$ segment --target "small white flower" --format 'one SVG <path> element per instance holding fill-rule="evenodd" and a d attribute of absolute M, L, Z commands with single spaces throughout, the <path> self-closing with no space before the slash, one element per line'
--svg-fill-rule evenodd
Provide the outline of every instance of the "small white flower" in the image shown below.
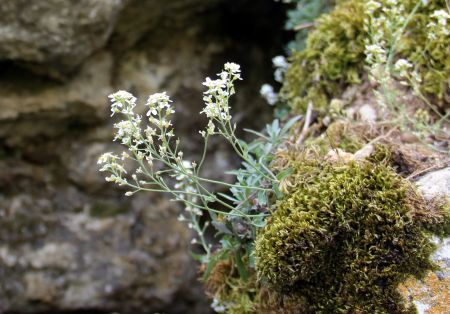
<path fill-rule="evenodd" d="M 386 50 L 377 44 L 374 44 L 366 46 L 366 52 L 370 54 L 377 55 L 385 54 Z"/>
<path fill-rule="evenodd" d="M 378 9 L 382 6 L 379 2 L 371 0 L 366 3 L 366 8 L 369 14 L 372 13 Z"/>
<path fill-rule="evenodd" d="M 450 14 L 445 11 L 447 10 L 440 9 L 442 10 L 438 10 L 434 11 L 432 15 L 430 16 L 437 19 L 439 24 L 442 26 L 446 26 L 447 24 L 447 19 L 450 19 Z"/>
<path fill-rule="evenodd" d="M 414 66 L 411 63 L 404 59 L 400 59 L 395 63 L 394 68 L 397 72 L 399 72 L 400 77 L 407 77 L 408 75 L 408 70 Z"/>
<path fill-rule="evenodd" d="M 221 79 L 211 80 L 208 76 L 202 84 L 207 87 L 209 88 L 207 92 L 204 93 L 208 93 L 215 92 L 222 89 L 226 87 L 226 81 Z"/>
<path fill-rule="evenodd" d="M 116 113 L 121 112 L 125 114 L 130 114 L 132 113 L 132 109 L 136 106 L 136 99 L 131 93 L 121 90 L 120 90 L 115 93 L 111 94 L 108 96 L 110 99 L 112 104 L 111 105 L 111 112 L 112 112 L 111 116 L 112 116 Z"/>
<path fill-rule="evenodd" d="M 126 91 L 120 90 L 115 93 L 109 95 L 108 97 L 110 98 L 111 102 L 118 103 L 127 103 L 132 104 L 136 102 L 136 98 L 130 93 Z"/>
<path fill-rule="evenodd" d="M 156 116 L 158 115 L 158 110 L 157 112 L 156 108 L 151 108 L 147 111 L 146 115 L 149 116 L 153 115 Z"/>
<path fill-rule="evenodd" d="M 165 105 L 163 106 L 167 106 L 169 102 L 171 102 L 170 98 L 169 97 L 166 93 L 167 92 L 164 92 L 160 93 L 156 93 L 149 96 L 147 101 L 147 105 L 154 105 L 162 103 Z"/>
<path fill-rule="evenodd" d="M 229 120 L 231 119 L 231 115 L 230 117 L 226 112 L 221 112 L 220 114 L 220 118 L 223 120 Z"/>
<path fill-rule="evenodd" d="M 156 129 L 152 128 L 149 126 L 147 126 L 147 127 L 144 132 L 146 132 L 144 133 L 148 136 L 146 137 L 152 137 L 156 135 L 157 134 Z"/>
<path fill-rule="evenodd" d="M 210 120 L 208 122 L 207 132 L 209 135 L 213 135 L 215 131 L 215 127 L 214 123 Z"/>
<path fill-rule="evenodd" d="M 175 136 L 173 130 L 171 130 L 167 132 L 166 135 L 166 136 L 170 138 L 170 137 L 174 137 Z"/>
<path fill-rule="evenodd" d="M 278 55 L 280 56 L 275 56 L 272 60 L 273 65 L 277 68 L 288 68 L 288 64 L 286 58 L 284 56 Z"/>
<path fill-rule="evenodd" d="M 122 160 L 128 159 L 130 156 L 129 157 L 128 153 L 124 152 L 122 152 L 121 159 Z"/>
<path fill-rule="evenodd" d="M 164 157 L 167 153 L 167 147 L 160 145 L 159 146 L 159 152 L 162 157 Z"/>
<path fill-rule="evenodd" d="M 182 162 L 182 166 L 186 169 L 192 169 L 192 163 L 186 160 L 183 160 Z M 180 152 L 179 151 L 179 156 L 183 156 L 182 154 L 180 155 L 181 152 Z"/>
<path fill-rule="evenodd" d="M 280 83 L 284 82 L 283 81 L 286 70 L 281 68 L 277 68 L 274 72 L 274 77 L 275 81 L 279 82 Z"/>
<path fill-rule="evenodd" d="M 119 157 L 110 152 L 105 152 L 107 153 L 103 153 L 99 158 L 97 162 L 97 164 L 102 164 L 109 163 L 110 161 L 118 158 Z"/>
<path fill-rule="evenodd" d="M 211 307 L 215 312 L 219 313 L 223 313 L 227 310 L 226 309 L 225 305 L 221 303 L 218 299 L 214 298 L 212 303 L 211 306 Z"/>
<path fill-rule="evenodd" d="M 240 73 L 240 65 L 232 62 L 227 62 L 226 64 L 225 62 L 224 69 L 228 71 L 229 71 L 234 74 Z"/>
<path fill-rule="evenodd" d="M 278 101 L 278 94 L 275 93 L 273 87 L 269 84 L 263 84 L 260 89 L 260 93 L 266 100 L 268 104 L 273 105 Z"/>

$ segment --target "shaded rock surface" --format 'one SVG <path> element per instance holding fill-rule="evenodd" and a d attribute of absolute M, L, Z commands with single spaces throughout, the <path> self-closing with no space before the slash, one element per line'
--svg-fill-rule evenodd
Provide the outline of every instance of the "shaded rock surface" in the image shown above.
<path fill-rule="evenodd" d="M 239 83 L 233 109 L 237 122 L 242 126 L 260 128 L 270 110 L 258 94 L 260 84 L 271 79 L 270 57 L 280 52 L 270 47 L 281 47 L 279 32 L 284 14 L 278 5 L 269 0 L 255 4 L 249 0 L 241 0 L 232 2 L 203 0 L 181 1 L 94 0 L 68 1 L 49 0 L 32 2 L 7 0 L 0 3 L 0 100 L 0 313 L 50 313 L 80 311 L 135 313 L 206 313 L 210 311 L 197 278 L 197 270 L 189 252 L 190 234 L 185 225 L 176 220 L 179 208 L 159 195 L 139 194 L 130 198 L 123 195 L 124 191 L 105 182 L 96 163 L 98 156 L 105 151 L 116 151 L 120 148 L 112 143 L 112 121 L 109 116 L 108 93 L 124 88 L 135 94 L 143 104 L 149 94 L 165 90 L 172 96 L 177 110 L 175 127 L 184 143 L 183 150 L 194 160 L 200 153 L 201 138 L 197 130 L 205 126 L 205 121 L 198 117 L 202 104 L 202 82 L 205 76 L 214 76 L 227 60 L 242 64 L 244 81 Z M 217 177 L 238 162 L 224 142 L 217 140 L 212 142 L 205 175 Z"/>
<path fill-rule="evenodd" d="M 8 0 L 0 2 L 0 14 L 2 18 L 0 22 L 0 59 L 23 61 L 38 68 L 44 69 L 50 67 L 50 73 L 70 71 L 80 64 L 91 54 L 104 46 L 114 28 L 117 17 L 124 5 L 124 0 L 88 0 L 72 1 L 50 0 L 43 1 Z"/>

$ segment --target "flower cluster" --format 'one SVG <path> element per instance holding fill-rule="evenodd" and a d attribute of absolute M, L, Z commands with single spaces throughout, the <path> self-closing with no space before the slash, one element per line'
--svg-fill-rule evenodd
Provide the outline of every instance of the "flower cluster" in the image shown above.
<path fill-rule="evenodd" d="M 403 46 L 402 36 L 406 34 L 411 23 L 421 10 L 427 5 L 427 1 L 417 1 L 413 8 L 410 2 L 408 11 L 405 10 L 405 5 L 396 0 L 370 0 L 365 4 L 366 14 L 364 21 L 364 29 L 370 35 L 365 43 L 366 63 L 369 69 L 369 77 L 372 82 L 377 84 L 374 94 L 380 107 L 395 115 L 397 123 L 402 129 L 406 129 L 412 132 L 418 137 L 430 133 L 440 122 L 448 120 L 423 93 L 429 86 L 427 81 L 423 77 L 429 79 L 431 74 L 440 75 L 438 71 L 429 71 L 438 58 L 442 58 L 441 52 L 447 49 L 447 38 L 450 33 L 448 22 L 450 15 L 445 8 L 432 10 L 428 17 L 427 34 L 424 38 L 424 44 L 419 47 L 420 51 L 405 58 L 400 58 L 396 55 L 405 53 L 397 48 Z M 408 112 L 406 104 L 402 102 L 402 91 L 396 87 L 394 80 L 399 83 L 410 88 L 415 96 L 432 110 L 435 114 L 441 118 L 437 123 L 431 125 L 431 120 L 422 114 L 412 115 Z M 423 56 L 429 59 L 424 63 L 416 61 Z"/>
<path fill-rule="evenodd" d="M 136 98 L 130 93 L 123 91 L 119 91 L 110 95 L 112 114 L 122 114 L 124 119 L 114 124 L 116 131 L 114 139 L 127 147 L 132 156 L 124 152 L 121 157 L 109 152 L 102 155 L 98 160 L 98 164 L 102 165 L 100 171 L 110 173 L 106 180 L 131 189 L 124 194 L 129 197 L 140 190 L 170 193 L 175 201 L 184 201 L 186 216 L 181 215 L 180 219 L 187 221 L 189 227 L 197 231 L 199 238 L 193 241 L 202 244 L 208 253 L 209 248 L 204 239 L 203 234 L 207 225 L 200 226 L 198 218 L 203 214 L 198 204 L 202 195 L 199 193 L 194 172 L 196 164 L 183 159 L 183 152 L 178 149 L 178 140 L 173 144 L 174 131 L 170 117 L 175 111 L 171 105 L 171 100 L 165 92 L 150 95 L 145 105 L 147 109 L 146 115 L 148 119 L 144 130 L 141 126 L 143 118 L 134 112 L 136 105 Z M 127 178 L 128 173 L 123 163 L 128 159 L 135 161 L 137 166 L 133 173 Z M 176 183 L 170 183 L 164 178 L 164 174 L 175 179 Z M 154 162 L 159 162 L 158 168 L 154 166 Z"/>
<path fill-rule="evenodd" d="M 394 48 L 387 45 L 392 43 L 402 30 L 402 27 L 406 21 L 405 14 L 405 9 L 404 5 L 396 0 L 387 0 L 385 4 L 373 0 L 369 0 L 365 5 L 364 30 L 370 34 L 369 38 L 365 42 L 366 63 L 369 67 L 369 76 L 372 81 L 385 85 L 390 84 L 389 61 L 389 55 Z"/>
<path fill-rule="evenodd" d="M 110 176 L 106 177 L 106 181 L 110 182 L 114 182 L 120 186 L 127 185 L 127 180 L 124 176 L 127 172 L 124 167 L 122 163 L 119 162 L 119 160 L 124 160 L 127 155 L 126 152 L 122 158 L 116 155 L 111 152 L 108 152 L 101 155 L 97 163 L 102 166 L 99 171 L 102 172 L 108 172 L 112 174 Z"/>
<path fill-rule="evenodd" d="M 394 66 L 395 71 L 397 71 L 398 72 L 400 77 L 405 77 L 407 76 L 409 71 L 413 66 L 410 62 L 404 59 L 398 59 Z"/>
<path fill-rule="evenodd" d="M 218 79 L 212 81 L 208 76 L 203 84 L 208 88 L 204 93 L 203 99 L 206 105 L 204 109 L 200 112 L 206 115 L 211 122 L 215 121 L 220 123 L 222 122 L 231 120 L 230 110 L 228 102 L 229 97 L 235 93 L 234 86 L 234 82 L 241 79 L 240 72 L 240 66 L 235 63 L 226 63 L 222 72 L 218 74 Z"/>
<path fill-rule="evenodd" d="M 431 40 L 435 40 L 439 37 L 445 37 L 450 35 L 450 31 L 449 26 L 446 21 L 450 19 L 450 14 L 444 10 L 442 8 L 441 10 L 437 10 L 430 16 L 436 21 L 433 21 L 429 22 L 427 26 L 428 30 L 428 39 Z"/>
<path fill-rule="evenodd" d="M 277 93 L 274 90 L 273 86 L 272 86 L 269 84 L 263 84 L 260 89 L 260 93 L 262 97 L 266 99 L 267 103 L 270 105 L 274 105 L 277 103 L 278 99 L 279 98 Z"/>
<path fill-rule="evenodd" d="M 133 95 L 128 92 L 121 90 L 117 92 L 108 96 L 110 98 L 111 102 L 111 112 L 112 112 L 111 116 L 112 116 L 116 113 L 131 114 L 136 105 L 136 99 Z"/>
<path fill-rule="evenodd" d="M 226 63 L 223 71 L 218 74 L 218 78 L 214 81 L 207 77 L 203 84 L 208 88 L 204 93 L 205 108 L 200 112 L 205 114 L 209 120 L 206 130 L 199 131 L 204 139 L 204 151 L 202 159 L 198 164 L 184 159 L 183 153 L 179 148 L 179 139 L 174 140 L 175 135 L 170 116 L 175 113 L 172 102 L 166 92 L 156 93 L 148 97 L 146 104 L 146 119 L 135 113 L 136 99 L 131 93 L 120 91 L 110 95 L 112 115 L 121 114 L 125 119 L 114 124 L 116 131 L 114 140 L 128 148 L 128 153 L 123 153 L 119 156 L 109 152 L 102 155 L 97 162 L 101 165 L 100 171 L 110 173 L 106 180 L 128 188 L 125 196 L 130 196 L 139 191 L 162 192 L 171 195 L 172 200 L 184 203 L 184 213 L 179 216 L 179 220 L 187 222 L 188 227 L 196 231 L 198 236 L 192 242 L 202 245 L 207 260 L 211 253 L 211 245 L 207 244 L 204 235 L 209 223 L 200 224 L 200 218 L 205 210 L 215 215 L 234 216 L 249 218 L 246 214 L 228 203 L 223 195 L 215 194 L 205 187 L 204 182 L 218 184 L 237 189 L 265 191 L 265 189 L 258 186 L 241 185 L 240 181 L 235 185 L 203 178 L 199 176 L 207 148 L 208 138 L 213 135 L 221 135 L 229 142 L 241 158 L 251 167 L 256 167 L 254 159 L 249 159 L 247 145 L 235 137 L 236 125 L 232 126 L 229 103 L 229 97 L 235 93 L 234 82 L 241 79 L 240 66 L 234 63 Z M 211 203 L 219 204 L 228 211 L 222 211 L 209 207 Z M 133 162 L 136 166 L 134 170 L 128 169 Z M 128 167 L 124 169 L 126 160 Z"/>
<path fill-rule="evenodd" d="M 276 81 L 282 83 L 284 78 L 284 76 L 289 66 L 288 62 L 284 56 L 278 55 L 280 56 L 275 56 L 272 60 L 273 65 L 275 69 L 274 73 L 274 77 Z"/>
<path fill-rule="evenodd" d="M 283 83 L 285 75 L 289 67 L 289 64 L 284 56 L 279 55 L 272 58 L 272 64 L 275 69 L 274 74 L 274 80 L 280 83 Z M 279 100 L 279 94 L 275 92 L 273 86 L 269 84 L 263 84 L 260 89 L 260 95 L 266 100 L 269 105 L 275 105 Z"/>

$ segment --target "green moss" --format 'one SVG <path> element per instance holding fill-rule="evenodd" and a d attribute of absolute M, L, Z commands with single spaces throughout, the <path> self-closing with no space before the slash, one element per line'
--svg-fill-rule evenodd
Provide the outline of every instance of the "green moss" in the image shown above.
<path fill-rule="evenodd" d="M 227 312 L 233 314 L 254 313 L 258 303 L 259 290 L 254 270 L 247 269 L 249 276 L 246 278 L 242 278 L 233 263 L 231 258 L 227 258 L 217 262 L 214 266 L 205 283 L 206 292 L 220 304 L 226 306 Z"/>
<path fill-rule="evenodd" d="M 315 30 L 309 33 L 305 50 L 294 52 L 291 58 L 292 63 L 287 73 L 282 92 L 286 100 L 295 111 L 304 112 L 308 103 L 312 102 L 316 110 L 326 110 L 329 100 L 341 94 L 345 86 L 359 83 L 365 72 L 364 66 L 365 60 L 365 41 L 371 37 L 364 28 L 365 6 L 366 0 L 348 0 L 338 2 L 334 10 L 317 18 Z M 441 36 L 431 41 L 427 38 L 428 32 L 427 25 L 431 20 L 432 12 L 438 9 L 446 9 L 445 0 L 430 0 L 427 5 L 423 5 L 412 18 L 396 47 L 396 57 L 409 59 L 423 78 L 422 91 L 436 97 L 441 103 L 445 102 L 445 95 L 450 89 L 450 50 L 448 46 L 448 38 Z M 410 14 L 417 2 L 412 0 L 401 1 L 405 8 L 405 17 Z M 383 5 L 388 0 L 379 0 Z"/>
<path fill-rule="evenodd" d="M 325 133 L 318 137 L 314 138 L 312 137 L 305 141 L 305 146 L 309 147 L 313 147 L 322 155 L 324 155 L 332 149 L 338 148 L 350 153 L 354 153 L 363 147 L 365 143 L 361 133 L 354 131 L 349 123 L 342 121 L 337 121 L 331 124 L 330 124 Z"/>
<path fill-rule="evenodd" d="M 308 300 L 308 308 L 304 312 L 324 313 L 409 313 L 415 310 L 404 305 L 396 289 L 399 283 L 411 275 L 420 276 L 434 267 L 429 258 L 435 247 L 424 232 L 429 221 L 416 213 L 422 202 L 412 190 L 409 184 L 384 164 L 360 163 L 332 164 L 317 159 L 298 161 L 295 166 L 295 187 L 287 197 L 278 203 L 277 209 L 266 226 L 257 237 L 255 253 L 258 276 L 269 283 L 271 287 L 289 295 Z"/>
<path fill-rule="evenodd" d="M 364 38 L 363 27 L 364 7 L 362 1 L 347 1 L 337 5 L 331 13 L 322 15 L 316 22 L 316 29 L 309 34 L 306 45 L 306 49 L 293 54 L 291 60 L 292 64 L 288 70 L 282 92 L 290 103 L 294 110 L 304 111 L 310 101 L 314 104 L 314 108 L 318 109 L 326 107 L 328 100 L 339 92 L 344 84 L 359 83 L 360 79 L 358 73 L 362 71 L 363 65 L 360 61 L 364 59 Z"/>
<path fill-rule="evenodd" d="M 300 309 L 304 309 L 306 302 L 303 298 L 295 296 L 289 296 L 270 289 L 259 282 L 254 269 L 247 269 L 249 275 L 245 278 L 241 277 L 238 272 L 234 267 L 231 259 L 227 259 L 216 263 L 205 283 L 206 292 L 211 298 L 215 299 L 218 304 L 226 307 L 226 313 L 232 314 L 257 313 L 285 314 L 298 313 Z"/>

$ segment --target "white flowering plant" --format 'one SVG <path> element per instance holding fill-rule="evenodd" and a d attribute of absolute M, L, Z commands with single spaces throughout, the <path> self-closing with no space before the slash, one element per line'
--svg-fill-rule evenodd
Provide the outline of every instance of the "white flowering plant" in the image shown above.
<path fill-rule="evenodd" d="M 370 80 L 379 86 L 374 92 L 380 107 L 392 113 L 396 117 L 394 121 L 404 130 L 412 131 L 420 139 L 422 134 L 435 132 L 441 128 L 443 122 L 448 120 L 448 115 L 442 115 L 423 93 L 421 89 L 422 78 L 418 68 L 414 65 L 414 61 L 396 57 L 397 47 L 401 38 L 405 33 L 415 14 L 421 7 L 427 5 L 427 1 L 418 0 L 411 12 L 406 12 L 404 4 L 400 1 L 394 0 L 388 0 L 383 3 L 376 0 L 370 0 L 365 4 L 366 12 L 364 20 L 364 29 L 369 35 L 365 43 L 366 62 Z M 447 22 L 450 18 L 450 6 L 445 9 L 438 9 L 431 14 L 427 29 L 428 30 L 426 43 L 422 50 L 422 54 L 426 54 L 429 49 L 438 42 L 448 42 L 450 33 Z M 400 91 L 396 86 L 395 81 L 412 89 L 413 93 L 432 111 L 438 116 L 439 120 L 432 123 L 423 123 L 416 119 L 417 114 L 411 116 L 403 103 L 399 102 Z M 420 109 L 419 116 L 423 116 L 424 109 Z"/>
<path fill-rule="evenodd" d="M 167 193 L 173 201 L 180 202 L 185 206 L 179 217 L 179 221 L 185 221 L 196 234 L 192 241 L 193 245 L 200 245 L 204 254 L 193 255 L 206 265 L 205 277 L 221 256 L 234 256 L 240 272 L 245 277 L 245 269 L 252 266 L 252 258 L 253 242 L 258 228 L 264 226 L 266 218 L 270 213 L 270 205 L 272 201 L 283 197 L 278 184 L 289 172 L 275 174 L 269 169 L 273 151 L 285 139 L 290 128 L 300 117 L 292 119 L 282 127 L 277 119 L 262 133 L 246 130 L 260 137 L 252 143 L 246 143 L 236 137 L 236 124 L 233 124 L 229 103 L 230 98 L 235 92 L 234 82 L 241 79 L 241 71 L 239 65 L 232 63 L 226 63 L 216 79 L 207 78 L 203 84 L 207 89 L 204 93 L 205 106 L 201 112 L 208 118 L 207 127 L 199 132 L 204 141 L 203 154 L 199 161 L 191 161 L 185 158 L 179 141 L 176 137 L 171 118 L 175 111 L 169 96 L 164 92 L 150 95 L 146 103 L 146 114 L 145 118 L 135 112 L 137 99 L 127 91 L 119 91 L 110 95 L 112 115 L 121 115 L 123 119 L 113 125 L 116 130 L 114 140 L 128 149 L 120 154 L 109 152 L 103 154 L 98 161 L 101 166 L 100 171 L 109 173 L 106 180 L 127 188 L 125 195 L 130 196 L 140 191 Z M 229 173 L 236 176 L 236 183 L 232 184 L 202 177 L 202 169 L 208 149 L 208 143 L 211 136 L 221 136 L 226 140 L 242 160 L 242 168 Z M 211 224 L 216 230 L 221 242 L 220 248 L 214 248 L 205 235 Z M 230 194 L 220 193 L 210 189 L 213 184 L 229 188 Z M 211 217 L 203 223 L 201 219 L 205 212 Z M 248 265 L 243 267 L 243 256 L 247 256 Z"/>

